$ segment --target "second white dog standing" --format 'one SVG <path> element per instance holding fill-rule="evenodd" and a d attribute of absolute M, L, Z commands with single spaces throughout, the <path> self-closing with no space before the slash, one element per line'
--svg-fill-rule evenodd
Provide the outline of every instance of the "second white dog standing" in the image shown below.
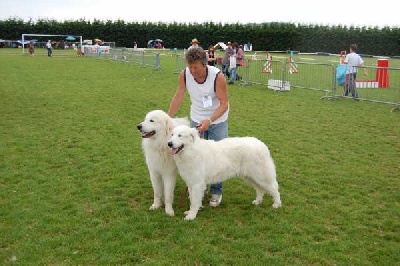
<path fill-rule="evenodd" d="M 140 131 L 142 138 L 142 146 L 150 176 L 154 194 L 153 204 L 151 205 L 150 210 L 155 210 L 161 208 L 164 198 L 165 210 L 166 214 L 170 216 L 174 216 L 173 203 L 176 180 L 178 173 L 176 165 L 169 151 L 167 144 L 173 129 L 176 125 L 189 125 L 190 121 L 186 118 L 172 118 L 168 116 L 168 114 L 161 110 L 154 110 L 147 113 L 145 119 L 137 125 L 137 129 Z"/>
<path fill-rule="evenodd" d="M 206 185 L 227 180 L 234 177 L 242 177 L 244 181 L 252 185 L 256 191 L 256 199 L 252 202 L 255 206 L 261 204 L 265 192 L 269 193 L 273 199 L 273 208 L 277 208 L 282 205 L 278 188 L 275 165 L 268 148 L 265 144 L 256 138 L 252 137 L 232 137 L 217 141 L 201 139 L 198 135 L 198 130 L 186 126 L 177 126 L 172 131 L 172 136 L 168 143 L 180 175 L 185 182 L 188 188 L 190 199 L 190 209 L 186 213 L 185 220 L 192 220 L 196 218 L 199 209 L 202 205 L 202 199 Z"/>

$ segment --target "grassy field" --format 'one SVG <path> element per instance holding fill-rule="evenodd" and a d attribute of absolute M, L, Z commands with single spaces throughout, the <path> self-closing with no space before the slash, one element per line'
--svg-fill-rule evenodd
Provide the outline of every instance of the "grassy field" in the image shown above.
<path fill-rule="evenodd" d="M 321 100 L 322 92 L 297 89 L 280 94 L 261 86 L 229 86 L 231 110 L 228 130 L 231 136 L 256 136 L 267 144 L 276 163 L 283 207 L 277 210 L 271 208 L 272 201 L 268 196 L 260 207 L 250 204 L 255 197 L 253 189 L 237 179 L 224 182 L 224 197 L 221 206 L 215 209 L 207 207 L 200 211 L 196 221 L 183 221 L 185 208 L 177 208 L 186 185 L 178 178 L 175 202 L 176 217 L 167 217 L 163 211 L 149 211 L 153 195 L 141 147 L 141 138 L 135 127 L 149 110 L 167 109 L 177 83 L 174 58 L 165 56 L 161 58 L 162 71 L 108 61 L 70 56 L 36 56 L 6 55 L 0 49 L 0 103 L 2 112 L 0 138 L 0 263 L 6 265 L 400 265 L 400 130 L 400 111 L 391 111 L 392 106 L 347 100 Z M 186 100 L 177 116 L 187 116 L 190 102 Z"/>

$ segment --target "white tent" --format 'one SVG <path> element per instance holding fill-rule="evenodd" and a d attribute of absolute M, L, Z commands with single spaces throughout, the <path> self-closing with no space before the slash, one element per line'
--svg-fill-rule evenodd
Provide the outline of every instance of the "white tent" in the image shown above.
<path fill-rule="evenodd" d="M 218 42 L 215 46 L 214 44 L 214 49 L 221 49 L 226 50 L 227 46 L 226 44 L 222 42 Z"/>

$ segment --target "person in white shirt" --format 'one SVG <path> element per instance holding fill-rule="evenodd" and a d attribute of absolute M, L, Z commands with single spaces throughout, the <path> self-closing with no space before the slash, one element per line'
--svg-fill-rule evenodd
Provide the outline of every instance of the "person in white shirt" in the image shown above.
<path fill-rule="evenodd" d="M 357 55 L 357 45 L 355 44 L 351 44 L 350 47 L 350 53 L 346 55 L 344 62 L 346 65 L 347 63 L 346 81 L 345 88 L 343 96 L 348 96 L 349 92 L 351 93 L 353 98 L 357 100 L 359 96 L 356 87 L 356 78 L 359 66 L 364 67 L 364 61 L 358 53 Z M 369 76 L 366 68 L 363 68 L 365 76 Z"/>
<path fill-rule="evenodd" d="M 228 88 L 224 74 L 217 67 L 208 65 L 208 58 L 205 50 L 200 47 L 195 47 L 188 50 L 185 55 L 187 66 L 179 75 L 178 80 L 178 87 L 175 94 L 170 103 L 168 114 L 172 117 L 177 111 L 181 105 L 188 91 L 191 103 L 190 108 L 190 115 L 192 127 L 197 127 L 202 138 L 218 141 L 224 138 L 228 137 L 228 119 L 229 109 Z M 211 207 L 216 207 L 220 205 L 222 198 L 222 182 L 210 185 L 211 198 L 209 203 Z"/>
<path fill-rule="evenodd" d="M 191 48 L 195 48 L 199 47 L 199 43 L 197 39 L 198 38 L 194 38 L 193 40 L 192 38 L 191 45 L 188 49 L 189 51 Z"/>
<path fill-rule="evenodd" d="M 52 47 L 51 40 L 47 40 L 49 41 L 46 43 L 47 53 L 48 51 L 48 57 L 51 57 L 52 55 Z"/>

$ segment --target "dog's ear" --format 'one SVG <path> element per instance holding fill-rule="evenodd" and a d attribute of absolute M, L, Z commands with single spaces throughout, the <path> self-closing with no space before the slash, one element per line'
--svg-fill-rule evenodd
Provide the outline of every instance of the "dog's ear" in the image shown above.
<path fill-rule="evenodd" d="M 191 135 L 192 142 L 196 142 L 194 141 L 198 138 L 199 134 L 198 130 L 195 128 L 191 128 L 190 137 Z"/>
<path fill-rule="evenodd" d="M 165 130 L 165 135 L 168 136 L 170 135 L 174 126 L 174 123 L 172 119 L 168 118 L 169 119 L 165 119 L 165 126 L 164 124 L 165 128 L 164 126 Z"/>

